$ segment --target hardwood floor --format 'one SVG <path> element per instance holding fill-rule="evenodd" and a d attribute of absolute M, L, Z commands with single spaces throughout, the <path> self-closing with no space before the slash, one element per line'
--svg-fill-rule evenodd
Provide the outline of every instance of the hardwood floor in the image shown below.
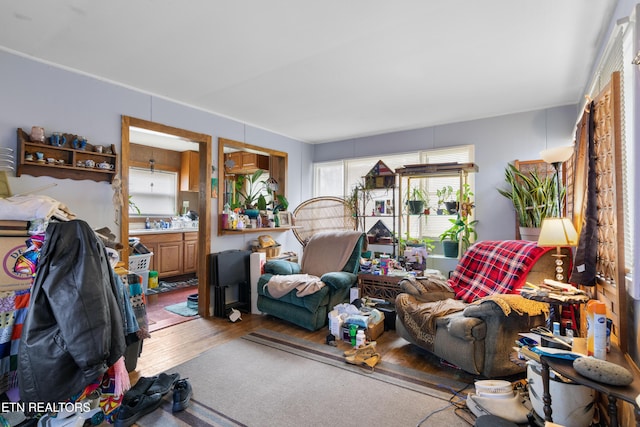
<path fill-rule="evenodd" d="M 197 287 L 189 287 L 174 290 L 169 292 L 158 294 L 147 295 L 147 303 L 146 310 L 149 323 L 149 331 L 152 332 L 162 329 L 166 327 L 193 320 L 193 317 L 186 317 L 175 314 L 164 309 L 166 306 L 186 301 L 187 297 L 197 292 Z"/>
<path fill-rule="evenodd" d="M 152 332 L 150 339 L 144 340 L 141 354 L 138 359 L 136 369 L 130 373 L 131 383 L 135 383 L 140 376 L 152 376 L 185 362 L 214 347 L 225 343 L 259 329 L 267 329 L 322 344 L 326 343 L 328 328 L 312 332 L 275 318 L 265 315 L 242 313 L 242 320 L 233 323 L 226 319 L 216 318 L 205 319 L 199 318 Z M 473 376 L 454 368 L 441 364 L 439 359 L 399 337 L 394 331 L 390 330 L 383 333 L 377 340 L 377 347 L 384 361 L 420 370 L 427 373 L 454 378 L 461 382 L 473 383 Z M 346 343 L 338 340 L 338 347 L 345 350 L 351 347 Z"/>

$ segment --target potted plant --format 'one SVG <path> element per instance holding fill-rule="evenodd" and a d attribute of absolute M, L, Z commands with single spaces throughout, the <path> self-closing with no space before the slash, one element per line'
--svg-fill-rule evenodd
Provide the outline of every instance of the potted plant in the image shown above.
<path fill-rule="evenodd" d="M 541 177 L 536 171 L 525 173 L 521 172 L 512 164 L 508 164 L 505 170 L 505 181 L 510 187 L 506 189 L 497 189 L 499 193 L 512 201 L 516 214 L 521 236 L 530 240 L 537 240 L 543 218 L 558 216 L 557 201 L 564 197 L 566 190 L 561 186 L 559 195 L 554 176 Z"/>
<path fill-rule="evenodd" d="M 417 238 L 413 238 L 409 237 L 405 239 L 401 237 L 397 239 L 399 246 L 399 253 L 402 254 L 407 247 L 425 247 L 428 253 L 432 252 L 435 248 L 435 245 L 433 244 L 433 240 L 427 237 Z"/>
<path fill-rule="evenodd" d="M 418 187 L 414 187 L 410 189 L 409 188 L 408 193 L 407 202 L 406 202 L 409 214 L 415 215 L 424 214 L 428 214 L 429 206 L 429 197 L 427 192 L 422 189 Z"/>
<path fill-rule="evenodd" d="M 437 212 L 439 215 L 443 215 L 446 213 L 455 214 L 457 209 L 457 202 L 453 198 L 454 191 L 452 186 L 447 185 L 435 191 L 438 198 L 438 208 Z M 442 206 L 446 207 L 443 210 Z"/>
<path fill-rule="evenodd" d="M 236 177 L 235 186 L 237 197 L 236 203 L 231 207 L 239 207 L 243 208 L 248 216 L 254 218 L 258 216 L 259 212 L 256 208 L 260 195 L 262 195 L 265 188 L 265 183 L 261 180 L 264 170 L 259 169 L 250 175 L 239 175 Z"/>
<path fill-rule="evenodd" d="M 457 257 L 459 251 L 460 245 L 463 253 L 477 237 L 477 233 L 475 229 L 478 220 L 471 220 L 471 216 L 474 205 L 472 200 L 473 192 L 471 192 L 471 188 L 468 184 L 464 184 L 462 189 L 458 193 L 460 204 L 460 208 L 455 219 L 448 219 L 452 226 L 443 232 L 439 237 L 443 245 L 443 249 L 445 257 Z"/>

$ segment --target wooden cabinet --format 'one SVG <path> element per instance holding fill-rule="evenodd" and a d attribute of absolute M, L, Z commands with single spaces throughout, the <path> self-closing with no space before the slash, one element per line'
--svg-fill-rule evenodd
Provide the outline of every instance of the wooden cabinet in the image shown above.
<path fill-rule="evenodd" d="M 197 192 L 199 191 L 199 153 L 194 151 L 185 151 L 181 153 L 180 191 Z"/>
<path fill-rule="evenodd" d="M 17 132 L 17 140 L 16 177 L 24 174 L 34 176 L 48 176 L 61 179 L 83 180 L 88 179 L 99 182 L 103 181 L 111 182 L 116 173 L 117 157 L 115 153 L 115 146 L 111 145 L 108 149 L 109 153 L 95 151 L 95 146 L 88 144 L 83 149 L 73 148 L 72 141 L 78 137 L 72 134 L 63 134 L 66 139 L 65 145 L 55 146 L 40 142 L 31 142 L 28 134 L 18 127 Z M 42 159 L 38 159 L 37 153 L 42 153 Z"/>
<path fill-rule="evenodd" d="M 233 164 L 225 168 L 226 173 L 231 174 L 250 174 L 259 169 L 269 171 L 269 156 L 243 151 L 239 151 L 225 154 L 225 164 Z"/>
<path fill-rule="evenodd" d="M 198 232 L 192 232 L 190 233 L 184 233 L 183 250 L 183 272 L 184 274 L 197 272 L 198 261 Z"/>
<path fill-rule="evenodd" d="M 165 277 L 181 275 L 183 270 L 183 250 L 182 233 L 175 233 L 173 234 L 168 234 L 171 238 L 159 243 L 157 256 L 158 273 L 159 277 Z"/>
<path fill-rule="evenodd" d="M 151 262 L 151 270 L 158 271 L 159 278 L 164 278 L 197 272 L 197 258 L 198 236 L 198 232 L 186 232 L 184 233 L 160 233 L 143 235 L 139 236 L 141 243 L 154 253 Z"/>

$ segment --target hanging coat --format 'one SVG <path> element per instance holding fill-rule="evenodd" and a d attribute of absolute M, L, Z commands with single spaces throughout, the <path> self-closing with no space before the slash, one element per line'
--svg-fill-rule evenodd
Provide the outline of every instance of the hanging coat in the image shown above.
<path fill-rule="evenodd" d="M 100 376 L 124 354 L 126 348 L 121 311 L 118 303 L 116 285 L 103 243 L 85 221 L 78 220 L 61 223 L 50 223 L 47 228 L 32 290 L 30 307 L 24 323 L 19 347 L 17 375 L 21 399 L 26 402 L 61 402 L 80 392 Z"/>

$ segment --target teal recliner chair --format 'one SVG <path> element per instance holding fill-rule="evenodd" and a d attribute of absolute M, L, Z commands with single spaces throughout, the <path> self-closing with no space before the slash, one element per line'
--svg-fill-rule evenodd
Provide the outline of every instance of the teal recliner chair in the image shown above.
<path fill-rule="evenodd" d="M 269 261 L 265 265 L 265 272 L 258 280 L 258 290 L 257 306 L 259 311 L 295 324 L 309 330 L 314 331 L 326 326 L 328 322 L 328 313 L 335 305 L 349 301 L 350 288 L 356 284 L 360 257 L 366 241 L 365 233 L 355 231 L 334 231 L 314 234 L 305 246 L 300 264 L 282 260 Z M 299 285 L 281 296 L 282 288 L 277 291 L 268 284 L 272 276 L 287 276 L 301 278 L 304 273 L 319 278 L 323 285 L 318 286 L 318 280 L 310 280 L 313 284 L 312 288 L 320 287 L 317 291 L 311 293 L 304 283 L 298 281 Z M 279 277 L 273 280 L 287 280 L 288 278 Z"/>

